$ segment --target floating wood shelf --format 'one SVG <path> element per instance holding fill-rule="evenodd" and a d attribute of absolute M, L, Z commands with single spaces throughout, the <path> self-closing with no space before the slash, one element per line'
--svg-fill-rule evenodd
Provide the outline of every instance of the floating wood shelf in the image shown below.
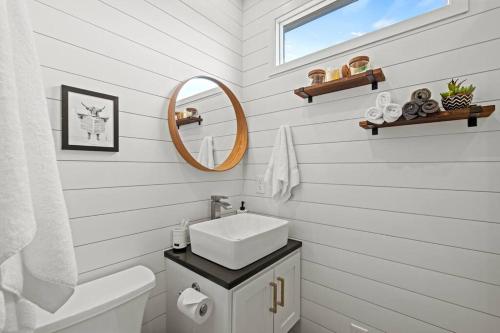
<path fill-rule="evenodd" d="M 381 68 L 370 70 L 363 73 L 353 75 L 350 77 L 326 82 L 321 84 L 299 88 L 294 90 L 295 94 L 303 98 L 307 98 L 309 103 L 313 101 L 313 96 L 317 96 L 329 93 L 348 89 L 366 85 L 372 85 L 372 90 L 378 89 L 378 82 L 385 81 L 385 77 Z"/>
<path fill-rule="evenodd" d="M 178 119 L 176 120 L 177 128 L 181 128 L 179 127 L 181 126 L 193 123 L 197 123 L 200 125 L 203 120 L 200 115 L 197 117 L 189 117 L 181 119 Z"/>
<path fill-rule="evenodd" d="M 495 111 L 495 105 L 481 106 L 473 105 L 468 108 L 449 111 L 442 111 L 427 115 L 427 117 L 419 117 L 411 120 L 407 120 L 403 117 L 393 123 L 374 124 L 368 121 L 360 121 L 359 126 L 363 128 L 372 130 L 372 135 L 378 135 L 378 128 L 392 127 L 428 123 L 448 121 L 467 119 L 468 121 L 468 127 L 473 127 L 477 126 L 477 118 L 488 117 Z"/>

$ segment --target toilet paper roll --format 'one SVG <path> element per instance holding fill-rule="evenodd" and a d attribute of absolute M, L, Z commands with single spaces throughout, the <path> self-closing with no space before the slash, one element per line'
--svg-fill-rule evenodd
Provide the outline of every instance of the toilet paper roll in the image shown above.
<path fill-rule="evenodd" d="M 212 299 L 205 295 L 199 292 L 192 288 L 186 288 L 180 295 L 177 301 L 177 306 L 180 311 L 189 318 L 198 324 L 204 323 L 210 316 L 212 312 L 213 308 L 213 303 Z"/>

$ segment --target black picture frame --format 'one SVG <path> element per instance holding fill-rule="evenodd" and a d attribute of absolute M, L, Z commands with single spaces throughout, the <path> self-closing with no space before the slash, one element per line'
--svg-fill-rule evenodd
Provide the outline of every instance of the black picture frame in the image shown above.
<path fill-rule="evenodd" d="M 62 150 L 69 150 L 101 151 L 115 152 L 119 152 L 119 98 L 115 96 L 65 85 L 61 85 L 62 119 Z M 85 95 L 104 100 L 112 101 L 112 118 L 111 122 L 113 127 L 112 139 L 113 138 L 112 146 L 100 146 L 95 144 L 97 143 L 86 145 L 70 143 L 70 125 L 69 127 L 70 117 L 69 109 L 70 101 L 70 93 L 74 93 L 80 95 Z M 99 134 L 92 133 L 88 133 L 89 141 L 93 134 L 99 140 Z M 102 124 L 106 123 L 105 118 L 100 118 Z M 93 117 L 93 119 L 99 118 L 99 113 L 96 113 L 97 117 Z M 84 115 L 79 115 L 79 118 L 83 119 Z M 82 102 L 80 103 L 89 110 Z"/>

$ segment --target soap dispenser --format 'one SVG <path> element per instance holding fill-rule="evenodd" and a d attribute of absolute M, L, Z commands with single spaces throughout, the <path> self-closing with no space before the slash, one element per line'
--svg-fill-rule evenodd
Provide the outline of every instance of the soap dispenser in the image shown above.
<path fill-rule="evenodd" d="M 239 209 L 237 210 L 237 214 L 247 213 L 248 211 L 245 207 L 245 202 L 243 201 L 241 201 L 241 205 Z"/>

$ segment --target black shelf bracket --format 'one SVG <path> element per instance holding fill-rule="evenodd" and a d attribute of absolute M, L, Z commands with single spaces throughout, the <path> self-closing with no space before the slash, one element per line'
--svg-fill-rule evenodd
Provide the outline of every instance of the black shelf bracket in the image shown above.
<path fill-rule="evenodd" d="M 371 129 L 372 133 L 372 135 L 378 135 L 378 129 L 379 128 L 375 127 Z"/>
<path fill-rule="evenodd" d="M 481 107 L 476 105 L 472 105 L 471 107 L 470 105 L 470 112 L 468 120 L 468 127 L 477 127 L 477 119 L 482 109 Z"/>
<path fill-rule="evenodd" d="M 312 103 L 313 101 L 313 96 L 308 96 L 308 103 Z"/>
<path fill-rule="evenodd" d="M 477 117 L 469 117 L 468 120 L 468 127 L 477 127 Z"/>
<path fill-rule="evenodd" d="M 369 70 L 365 72 L 367 73 L 366 74 L 368 79 L 371 84 L 372 88 L 372 90 L 377 90 L 378 88 L 378 82 L 374 75 L 373 74 L 373 70 Z"/>

